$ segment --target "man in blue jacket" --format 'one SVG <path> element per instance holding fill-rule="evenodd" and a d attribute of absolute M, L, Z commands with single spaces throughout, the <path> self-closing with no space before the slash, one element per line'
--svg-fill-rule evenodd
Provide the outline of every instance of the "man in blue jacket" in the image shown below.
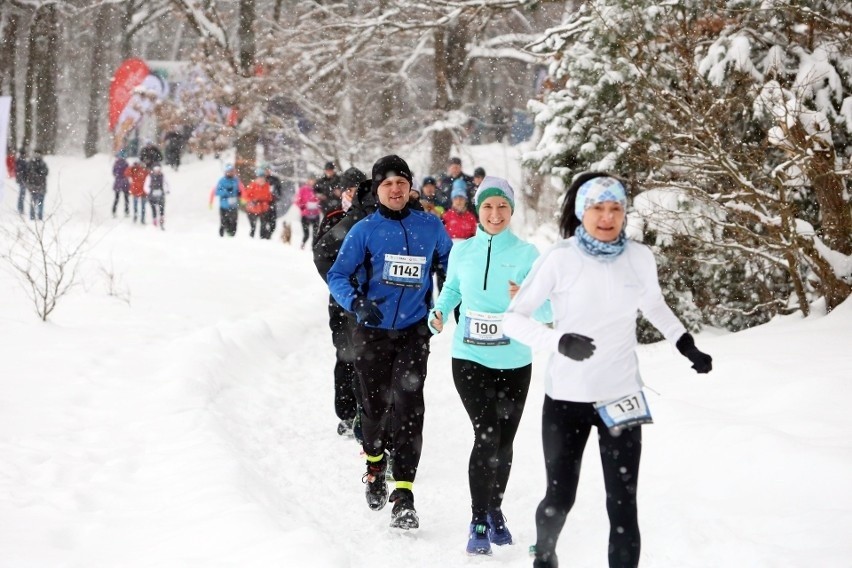
<path fill-rule="evenodd" d="M 406 162 L 395 154 L 380 159 L 373 165 L 371 187 L 379 202 L 378 210 L 357 223 L 348 233 L 327 276 L 330 293 L 341 307 L 356 314 L 358 323 L 353 334 L 353 345 L 356 356 L 355 365 L 361 385 L 363 399 L 362 420 L 363 448 L 367 456 L 367 471 L 364 477 L 368 506 L 375 511 L 383 508 L 389 499 L 385 477 L 387 466 L 386 441 L 391 447 L 396 488 L 389 498 L 393 505 L 391 527 L 404 529 L 417 528 L 420 524 L 413 505 L 413 485 L 421 453 L 424 410 L 423 388 L 426 374 L 431 333 L 426 320 L 432 301 L 431 275 L 434 262 L 445 269 L 452 244 L 438 217 L 411 209 L 409 203 L 412 174 Z"/>

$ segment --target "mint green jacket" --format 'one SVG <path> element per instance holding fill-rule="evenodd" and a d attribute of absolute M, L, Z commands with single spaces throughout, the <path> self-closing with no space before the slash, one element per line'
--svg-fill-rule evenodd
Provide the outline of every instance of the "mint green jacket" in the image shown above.
<path fill-rule="evenodd" d="M 474 237 L 455 244 L 450 253 L 446 280 L 433 311 L 441 311 L 445 324 L 451 319 L 455 307 L 460 304 L 460 319 L 455 330 L 452 357 L 472 361 L 493 369 L 512 369 L 529 365 L 532 360 L 532 353 L 529 347 L 512 339 L 504 338 L 505 344 L 487 345 L 471 343 L 472 337 L 468 331 L 468 340 L 465 341 L 466 332 L 476 319 L 468 322 L 468 311 L 489 314 L 498 318 L 505 312 L 510 302 L 509 291 L 509 280 L 520 285 L 527 276 L 539 254 L 535 246 L 520 239 L 509 228 L 492 237 L 480 227 Z M 547 323 L 553 318 L 548 300 L 534 314 L 535 319 Z M 430 313 L 429 322 L 434 317 Z"/>

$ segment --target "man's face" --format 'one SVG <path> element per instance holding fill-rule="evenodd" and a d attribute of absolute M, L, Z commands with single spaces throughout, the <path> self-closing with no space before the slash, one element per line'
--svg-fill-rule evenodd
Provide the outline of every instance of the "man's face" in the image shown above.
<path fill-rule="evenodd" d="M 382 181 L 377 189 L 377 196 L 381 204 L 394 211 L 400 211 L 407 205 L 409 197 L 410 185 L 408 180 L 401 176 L 390 176 Z"/>
<path fill-rule="evenodd" d="M 447 173 L 450 177 L 455 178 L 459 176 L 461 172 L 462 168 L 460 164 L 451 163 L 447 167 Z"/>
<path fill-rule="evenodd" d="M 335 170 L 333 169 L 326 169 L 325 172 L 325 176 L 328 178 L 334 177 L 335 173 Z"/>

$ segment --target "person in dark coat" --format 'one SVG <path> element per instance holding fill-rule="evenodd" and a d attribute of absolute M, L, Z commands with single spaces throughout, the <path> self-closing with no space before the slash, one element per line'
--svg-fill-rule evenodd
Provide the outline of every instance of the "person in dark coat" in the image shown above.
<path fill-rule="evenodd" d="M 334 370 L 335 388 L 335 411 L 340 421 L 338 425 L 338 435 L 353 435 L 360 440 L 360 386 L 354 363 L 355 356 L 351 340 L 356 323 L 354 316 L 348 313 L 329 295 L 328 311 L 332 340 L 336 350 L 336 362 Z M 373 212 L 377 206 L 365 174 L 355 167 L 347 169 L 341 178 L 341 182 L 344 187 L 341 209 L 330 212 L 323 221 L 313 248 L 314 262 L 321 277 L 326 280 L 328 272 L 335 260 L 345 237 L 354 224 Z M 344 209 L 348 200 L 351 204 Z"/>
<path fill-rule="evenodd" d="M 339 209 L 341 205 L 340 197 L 341 193 L 341 178 L 336 172 L 335 164 L 329 161 L 325 164 L 324 171 L 324 176 L 317 181 L 314 187 L 314 191 L 320 203 L 323 215 L 327 215 L 330 212 Z"/>
<path fill-rule="evenodd" d="M 24 211 L 24 203 L 27 192 L 28 162 L 26 150 L 23 146 L 18 151 L 15 164 L 17 183 L 19 187 L 19 193 L 17 201 L 17 210 L 19 214 L 23 215 Z"/>
<path fill-rule="evenodd" d="M 453 185 L 456 180 L 460 179 L 464 181 L 467 192 L 468 203 L 473 203 L 474 196 L 476 188 L 472 177 L 462 171 L 462 162 L 460 158 L 456 157 L 452 157 L 448 160 L 446 173 L 441 176 L 440 181 L 436 195 L 436 204 L 443 207 L 446 212 L 452 207 L 452 197 Z"/>
<path fill-rule="evenodd" d="M 170 131 L 164 136 L 165 148 L 165 164 L 172 167 L 177 171 L 180 165 L 183 142 L 183 137 L 178 131 Z"/>
<path fill-rule="evenodd" d="M 44 201 L 47 188 L 47 180 L 49 169 L 40 152 L 36 150 L 32 160 L 28 163 L 27 170 L 27 188 L 30 193 L 31 197 L 30 220 L 43 220 Z"/>
<path fill-rule="evenodd" d="M 139 156 L 140 161 L 143 163 L 148 170 L 152 170 L 154 166 L 159 164 L 162 162 L 163 156 L 161 150 L 152 141 L 148 141 L 140 151 Z"/>
<path fill-rule="evenodd" d="M 272 201 L 269 208 L 261 219 L 261 228 L 260 232 L 261 238 L 269 239 L 276 229 L 277 219 L 279 215 L 278 207 L 279 203 L 284 204 L 282 200 L 284 189 L 283 184 L 280 178 L 274 175 L 269 165 L 262 166 L 266 180 L 269 184 L 272 195 Z"/>
<path fill-rule="evenodd" d="M 130 181 L 125 175 L 127 169 L 129 165 L 125 157 L 125 152 L 122 150 L 116 153 L 116 159 L 113 165 L 112 172 L 114 179 L 113 190 L 115 194 L 114 202 L 112 208 L 112 215 L 116 218 L 117 209 L 122 193 L 124 198 L 124 211 L 125 217 L 129 217 L 129 195 Z"/>

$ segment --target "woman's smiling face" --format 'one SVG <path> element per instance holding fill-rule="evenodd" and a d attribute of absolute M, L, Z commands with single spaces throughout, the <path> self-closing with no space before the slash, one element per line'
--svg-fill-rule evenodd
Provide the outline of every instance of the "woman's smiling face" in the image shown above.
<path fill-rule="evenodd" d="M 486 199 L 480 204 L 478 216 L 480 224 L 486 232 L 492 235 L 496 235 L 506 229 L 510 224 L 512 212 L 511 206 L 505 198 L 494 195 Z"/>

